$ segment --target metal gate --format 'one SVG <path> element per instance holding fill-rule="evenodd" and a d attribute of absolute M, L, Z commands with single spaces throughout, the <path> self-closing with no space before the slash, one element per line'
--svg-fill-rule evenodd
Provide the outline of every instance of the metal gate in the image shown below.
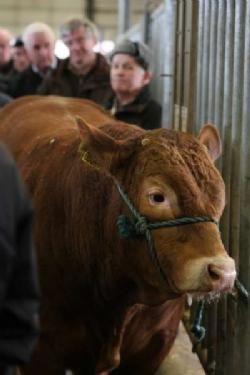
<path fill-rule="evenodd" d="M 197 133 L 204 123 L 213 122 L 220 131 L 223 143 L 223 154 L 218 164 L 223 176 L 226 186 L 227 205 L 220 226 L 225 246 L 236 261 L 239 279 L 249 292 L 250 288 L 250 0 L 166 0 L 162 6 L 151 14 L 147 32 L 147 41 L 154 53 L 155 79 L 152 86 L 155 96 L 163 103 L 164 113 L 163 126 Z M 250 307 L 239 293 L 232 297 L 230 295 L 207 307 L 205 321 L 207 328 L 207 338 L 197 349 L 207 374 L 226 375 L 250 375 Z"/>

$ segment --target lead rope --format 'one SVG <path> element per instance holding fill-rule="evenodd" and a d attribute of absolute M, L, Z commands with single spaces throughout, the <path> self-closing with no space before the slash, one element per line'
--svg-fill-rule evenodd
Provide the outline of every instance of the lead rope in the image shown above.
<path fill-rule="evenodd" d="M 192 350 L 194 352 L 196 352 L 197 345 L 203 340 L 206 334 L 206 330 L 204 326 L 201 325 L 202 321 L 205 303 L 204 300 L 203 300 L 198 303 L 198 304 L 195 317 L 194 319 L 194 323 L 191 329 L 191 334 L 192 332 L 196 339 L 196 340 L 193 345 Z"/>
<path fill-rule="evenodd" d="M 195 337 L 196 341 L 193 344 L 192 352 L 196 352 L 197 346 L 204 338 L 206 334 L 206 330 L 204 326 L 201 325 L 204 311 L 205 304 L 205 300 L 199 302 L 197 308 L 194 320 L 194 323 L 191 329 L 191 333 L 193 333 Z M 242 300 L 246 305 L 249 303 L 249 294 L 248 292 L 241 282 L 237 279 L 235 280 L 235 284 L 234 286 L 237 293 Z M 235 292 L 230 292 L 229 295 L 236 299 L 235 296 Z"/>

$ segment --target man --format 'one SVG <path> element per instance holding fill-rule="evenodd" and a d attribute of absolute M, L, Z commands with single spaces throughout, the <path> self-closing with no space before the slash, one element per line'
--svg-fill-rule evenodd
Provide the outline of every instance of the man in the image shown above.
<path fill-rule="evenodd" d="M 38 335 L 38 286 L 36 264 L 32 236 L 32 210 L 29 198 L 19 175 L 13 159 L 4 146 L 0 143 L 0 375 L 14 375 L 14 367 L 28 363 L 32 354 Z"/>
<path fill-rule="evenodd" d="M 2 28 L 0 28 L 0 74 L 7 75 L 12 68 L 11 52 L 11 48 L 10 43 L 12 37 L 10 32 L 6 29 Z"/>
<path fill-rule="evenodd" d="M 2 28 L 0 28 L 0 91 L 5 92 L 7 92 L 9 80 L 13 70 L 13 62 L 11 58 L 11 46 L 10 44 L 12 36 L 10 32 L 6 29 Z"/>
<path fill-rule="evenodd" d="M 152 75 L 150 68 L 151 54 L 148 48 L 145 44 L 128 40 L 123 40 L 115 47 L 111 54 L 111 85 L 115 94 L 111 101 L 108 103 L 107 107 L 115 117 L 119 120 L 138 125 L 145 129 L 153 129 L 161 126 L 161 107 L 156 101 L 151 98 L 149 91 L 149 85 Z"/>
<path fill-rule="evenodd" d="M 36 94 L 38 89 L 49 70 L 57 64 L 57 61 L 54 55 L 55 35 L 52 29 L 46 24 L 39 22 L 35 22 L 26 27 L 23 33 L 23 41 L 30 63 L 29 67 L 12 80 L 8 93 L 14 98 L 26 95 Z"/>
<path fill-rule="evenodd" d="M 12 53 L 13 65 L 15 72 L 15 73 L 24 71 L 29 65 L 29 60 L 27 52 L 24 46 L 23 40 L 19 37 L 17 37 L 12 45 Z"/>
<path fill-rule="evenodd" d="M 60 36 L 69 49 L 70 54 L 69 58 L 60 62 L 57 68 L 50 73 L 39 90 L 39 94 L 51 94 L 72 97 L 79 97 L 92 100 L 102 105 L 106 103 L 111 94 L 111 90 L 109 78 L 109 74 L 110 70 L 109 65 L 105 58 L 100 53 L 95 53 L 93 49 L 98 40 L 98 31 L 95 25 L 88 20 L 76 19 L 74 18 L 63 24 L 60 28 Z"/>

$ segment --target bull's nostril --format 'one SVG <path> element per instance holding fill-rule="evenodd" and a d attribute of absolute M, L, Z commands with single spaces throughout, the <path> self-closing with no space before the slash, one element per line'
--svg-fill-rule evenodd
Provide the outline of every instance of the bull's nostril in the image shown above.
<path fill-rule="evenodd" d="M 206 263 L 204 268 L 205 278 L 206 285 L 213 291 L 220 292 L 232 289 L 235 281 L 236 274 L 234 262 L 230 258 L 224 257 L 215 258 Z"/>
<path fill-rule="evenodd" d="M 209 264 L 207 268 L 208 272 L 208 273 L 210 277 L 213 281 L 219 281 L 221 278 L 221 273 L 218 268 L 217 268 L 213 265 Z"/>

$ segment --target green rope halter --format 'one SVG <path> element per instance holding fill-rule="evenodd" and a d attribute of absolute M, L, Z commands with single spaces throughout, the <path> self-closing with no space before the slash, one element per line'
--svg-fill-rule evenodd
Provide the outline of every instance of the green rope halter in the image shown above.
<path fill-rule="evenodd" d="M 173 227 L 175 226 L 191 224 L 203 222 L 212 222 L 217 225 L 219 223 L 212 218 L 205 216 L 184 217 L 155 222 L 149 222 L 149 220 L 139 212 L 128 197 L 126 193 L 122 189 L 117 180 L 114 179 L 114 182 L 123 200 L 129 209 L 133 216 L 132 220 L 125 215 L 120 215 L 117 220 L 117 223 L 120 235 L 124 238 L 128 238 L 145 237 L 147 241 L 149 254 L 163 281 L 166 282 L 167 278 L 162 268 L 155 250 L 153 238 L 151 232 L 151 230 L 157 229 L 165 227 Z"/>
<path fill-rule="evenodd" d="M 211 217 L 205 216 L 184 217 L 155 222 L 149 222 L 149 220 L 139 212 L 122 189 L 117 180 L 113 180 L 123 200 L 129 209 L 133 216 L 132 220 L 125 215 L 120 215 L 117 220 L 117 223 L 120 235 L 124 238 L 128 238 L 145 237 L 147 241 L 149 254 L 164 283 L 167 282 L 167 278 L 163 269 L 162 268 L 155 249 L 151 230 L 166 227 L 172 227 L 182 225 L 192 224 L 204 222 L 212 222 L 218 226 L 218 222 Z M 204 300 L 198 303 L 195 319 L 191 331 L 195 336 L 197 340 L 197 343 L 201 342 L 205 336 L 207 330 L 201 325 L 205 304 Z M 249 293 L 240 282 L 236 278 L 235 287 L 239 294 L 243 299 L 246 304 L 249 300 Z"/>

